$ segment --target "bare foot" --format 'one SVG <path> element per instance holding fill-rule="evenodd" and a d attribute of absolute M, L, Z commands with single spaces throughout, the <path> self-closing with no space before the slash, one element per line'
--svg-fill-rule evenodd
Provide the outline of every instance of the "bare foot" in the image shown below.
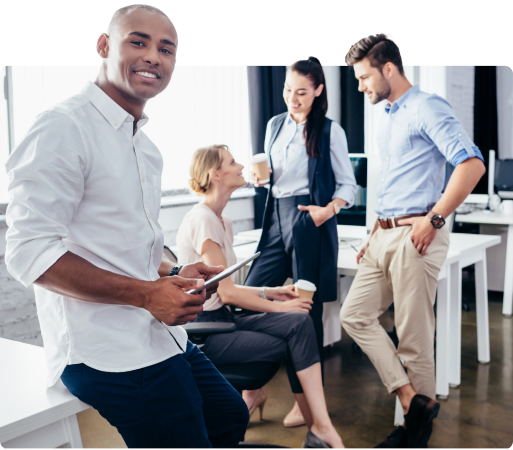
<path fill-rule="evenodd" d="M 326 425 L 318 425 L 314 424 L 311 429 L 311 432 L 331 447 L 334 448 L 345 448 L 341 438 L 335 429 L 332 424 Z"/>
<path fill-rule="evenodd" d="M 250 410 L 254 404 L 260 392 L 260 388 L 256 390 L 243 390 L 242 395 L 243 399 L 245 402 L 248 408 L 248 410 Z"/>

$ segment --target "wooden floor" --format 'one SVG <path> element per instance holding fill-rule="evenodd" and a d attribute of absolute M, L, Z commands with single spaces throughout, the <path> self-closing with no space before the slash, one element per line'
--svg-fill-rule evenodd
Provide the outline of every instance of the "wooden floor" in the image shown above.
<path fill-rule="evenodd" d="M 472 271 L 464 271 L 463 300 L 471 307 L 469 312 L 463 312 L 461 385 L 457 388 L 451 388 L 449 398 L 441 401 L 440 416 L 435 420 L 433 433 L 429 447 L 462 448 L 510 448 L 513 443 L 513 319 L 501 315 L 502 294 L 489 292 L 491 362 L 487 366 L 477 363 L 477 346 L 473 276 Z M 330 348 L 325 349 L 325 393 L 331 418 L 342 437 L 346 447 L 363 448 L 373 447 L 383 440 L 393 428 L 395 397 L 387 393 L 367 356 L 352 349 L 352 341 L 344 332 L 342 340 Z M 301 447 L 307 430 L 304 426 L 291 429 L 283 428 L 282 420 L 293 404 L 294 399 L 289 387 L 284 367 L 266 387 L 269 397 L 264 409 L 264 421 L 259 421 L 258 411 L 252 416 L 246 435 L 246 440 L 276 444 L 291 447 Z M 83 442 L 85 448 L 126 448 L 121 436 L 93 408 L 78 414 L 78 419 Z M 387 312 L 381 320 L 387 330 L 392 330 L 394 313 Z"/>

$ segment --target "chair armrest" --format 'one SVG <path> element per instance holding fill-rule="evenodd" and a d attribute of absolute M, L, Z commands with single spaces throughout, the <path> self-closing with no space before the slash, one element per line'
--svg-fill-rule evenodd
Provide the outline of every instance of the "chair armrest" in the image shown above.
<path fill-rule="evenodd" d="M 236 323 L 224 322 L 192 322 L 182 326 L 187 331 L 188 335 L 210 335 L 214 334 L 227 333 L 235 331 L 236 327 Z"/>

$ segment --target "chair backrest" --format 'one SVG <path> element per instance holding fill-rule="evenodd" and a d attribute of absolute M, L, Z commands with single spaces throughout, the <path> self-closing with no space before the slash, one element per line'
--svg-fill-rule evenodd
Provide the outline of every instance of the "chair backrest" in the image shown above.
<path fill-rule="evenodd" d="M 176 264 L 178 262 L 177 257 L 168 247 L 164 245 L 164 257 L 168 259 L 171 262 Z"/>

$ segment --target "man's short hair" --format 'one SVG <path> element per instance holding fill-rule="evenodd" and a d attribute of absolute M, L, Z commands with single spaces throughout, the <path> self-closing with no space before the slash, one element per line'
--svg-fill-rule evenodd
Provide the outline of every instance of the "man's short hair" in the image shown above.
<path fill-rule="evenodd" d="M 109 35 L 116 29 L 120 22 L 123 16 L 128 13 L 135 9 L 142 9 L 154 13 L 159 14 L 169 19 L 167 15 L 163 12 L 157 8 L 149 5 L 139 4 L 135 4 L 133 5 L 126 6 L 117 10 L 114 14 L 109 25 L 108 30 Z"/>
<path fill-rule="evenodd" d="M 384 65 L 388 62 L 392 62 L 403 76 L 404 72 L 401 57 L 398 46 L 384 34 L 378 34 L 376 35 L 372 35 L 362 39 L 352 46 L 346 56 L 345 59 L 347 65 L 351 66 L 367 57 L 372 67 L 376 68 L 381 71 Z"/>

